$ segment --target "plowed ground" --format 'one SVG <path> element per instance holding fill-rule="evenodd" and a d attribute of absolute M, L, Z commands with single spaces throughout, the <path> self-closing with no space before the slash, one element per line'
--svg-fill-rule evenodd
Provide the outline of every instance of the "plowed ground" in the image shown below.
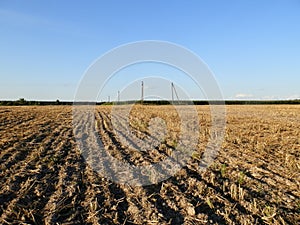
<path fill-rule="evenodd" d="M 228 106 L 226 132 L 223 144 L 216 161 L 203 173 L 198 173 L 197 166 L 210 134 L 209 129 L 210 119 L 208 106 L 197 106 L 201 129 L 198 153 L 194 154 L 187 166 L 183 167 L 176 175 L 160 183 L 148 186 L 136 187 L 115 183 L 96 173 L 82 156 L 74 138 L 72 120 L 72 106 L 0 107 L 0 224 L 300 224 L 300 106 Z M 96 108 L 97 132 L 108 153 L 118 159 L 136 165 L 141 165 L 156 162 L 169 155 L 174 150 L 179 127 L 177 114 L 171 106 L 136 106 L 131 113 L 130 126 L 137 137 L 142 138 L 148 133 L 147 124 L 154 115 L 165 119 L 168 129 L 168 135 L 157 148 L 148 152 L 138 152 L 123 144 L 111 125 L 111 106 L 100 106 Z M 97 163 L 97 157 L 88 159 Z"/>

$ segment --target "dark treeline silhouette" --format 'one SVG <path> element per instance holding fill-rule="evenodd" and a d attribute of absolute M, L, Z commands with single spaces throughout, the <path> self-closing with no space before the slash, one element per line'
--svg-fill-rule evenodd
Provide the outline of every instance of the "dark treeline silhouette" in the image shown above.
<path fill-rule="evenodd" d="M 54 101 L 40 101 L 30 100 L 30 101 L 23 99 L 25 98 L 21 98 L 18 100 L 4 100 L 0 101 L 0 105 L 5 106 L 14 106 L 31 105 L 71 105 L 74 103 L 72 102 L 62 102 L 58 100 Z"/>
<path fill-rule="evenodd" d="M 210 101 L 204 100 L 195 100 L 191 101 L 183 100 L 179 101 L 155 100 L 143 100 L 145 101 L 137 100 L 139 101 L 132 100 L 128 101 L 108 102 L 87 102 L 81 101 L 83 102 L 61 101 L 58 100 L 54 101 L 29 101 L 24 99 L 23 97 L 18 100 L 6 100 L 0 101 L 0 106 L 11 106 L 34 105 L 39 105 L 43 106 L 50 105 L 74 105 L 72 104 L 79 105 L 119 105 L 132 104 L 155 105 L 169 105 L 173 104 L 178 105 L 188 105 L 192 104 L 197 105 L 220 105 L 225 103 L 227 105 L 253 105 L 288 104 L 300 104 L 300 99 L 294 100 L 227 100 L 223 101 L 217 100 Z"/>

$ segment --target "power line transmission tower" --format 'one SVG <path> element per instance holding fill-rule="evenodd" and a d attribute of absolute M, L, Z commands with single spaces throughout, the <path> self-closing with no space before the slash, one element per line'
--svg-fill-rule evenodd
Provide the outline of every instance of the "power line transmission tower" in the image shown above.
<path fill-rule="evenodd" d="M 172 99 L 172 103 L 174 103 L 174 93 L 175 93 L 177 100 L 179 103 L 179 98 L 175 87 L 172 81 L 171 84 L 171 89 Z"/>

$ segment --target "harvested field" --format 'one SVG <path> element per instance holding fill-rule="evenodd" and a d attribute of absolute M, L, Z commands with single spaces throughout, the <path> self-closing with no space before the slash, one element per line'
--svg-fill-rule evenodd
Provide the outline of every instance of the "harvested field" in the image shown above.
<path fill-rule="evenodd" d="M 95 172 L 82 156 L 75 140 L 72 122 L 72 106 L 46 106 L 0 107 L 0 224 L 7 224 L 300 224 L 300 105 L 281 105 L 251 106 L 227 106 L 226 125 L 226 132 L 223 143 L 216 160 L 205 172 L 199 173 L 196 167 L 209 139 L 210 117 L 208 106 L 197 106 L 201 128 L 198 149 L 188 163 L 174 176 L 162 182 L 147 186 L 133 186 L 115 183 Z M 168 132 L 157 148 L 147 152 L 138 152 L 123 144 L 111 126 L 111 106 L 97 106 L 95 116 L 99 136 L 103 143 L 107 152 L 117 159 L 125 161 L 133 165 L 142 165 L 160 161 L 174 151 L 179 130 L 178 116 L 172 106 L 136 106 L 130 115 L 130 126 L 137 137 L 142 138 L 149 132 L 148 125 L 150 119 L 157 116 L 165 120 Z M 97 157 L 92 155 L 87 160 L 97 164 Z"/>

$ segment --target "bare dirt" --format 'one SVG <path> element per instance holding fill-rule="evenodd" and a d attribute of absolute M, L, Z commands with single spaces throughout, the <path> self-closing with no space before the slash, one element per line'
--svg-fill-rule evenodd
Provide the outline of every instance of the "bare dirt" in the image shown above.
<path fill-rule="evenodd" d="M 197 106 L 201 129 L 197 151 L 193 155 L 188 163 L 174 176 L 162 182 L 148 186 L 134 187 L 128 185 L 115 183 L 95 172 L 82 156 L 74 138 L 72 122 L 72 106 L 46 106 L 0 107 L 0 224 L 7 224 L 300 224 L 300 106 L 284 105 L 269 105 L 267 106 L 227 106 L 226 125 L 226 134 L 217 159 L 204 173 L 199 173 L 197 166 L 210 136 L 210 115 L 208 106 Z M 130 125 L 136 137 L 143 138 L 149 133 L 148 124 L 151 118 L 159 117 L 165 120 L 168 131 L 166 138 L 154 150 L 143 152 L 135 151 L 122 143 L 111 124 L 111 106 L 98 106 L 96 110 L 97 132 L 107 152 L 117 159 L 135 165 L 143 165 L 161 161 L 175 150 L 180 128 L 178 115 L 172 106 L 135 106 L 130 115 Z M 87 160 L 97 164 L 97 156 L 90 156 Z"/>

